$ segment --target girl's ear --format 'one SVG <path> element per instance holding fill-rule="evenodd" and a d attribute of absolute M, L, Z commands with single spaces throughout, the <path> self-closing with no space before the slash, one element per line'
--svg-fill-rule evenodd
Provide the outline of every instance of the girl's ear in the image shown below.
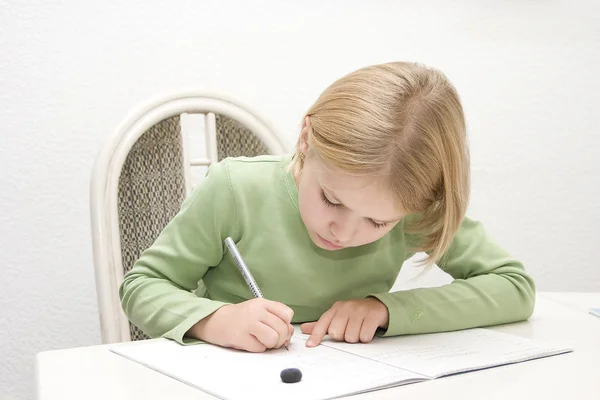
<path fill-rule="evenodd" d="M 306 155 L 308 151 L 308 140 L 309 136 L 311 133 L 311 127 L 310 118 L 307 116 L 303 119 L 302 128 L 298 144 L 298 150 L 302 153 Z"/>
<path fill-rule="evenodd" d="M 310 126 L 310 121 L 309 116 L 305 116 L 305 117 L 302 122 L 302 130 L 304 130 L 309 124 Z"/>

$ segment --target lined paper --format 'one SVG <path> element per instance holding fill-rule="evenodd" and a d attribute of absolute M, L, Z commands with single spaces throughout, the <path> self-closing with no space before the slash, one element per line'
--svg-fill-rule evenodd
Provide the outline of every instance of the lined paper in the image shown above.
<path fill-rule="evenodd" d="M 137 342 L 113 347 L 112 351 L 171 377 L 223 399 L 262 399 L 266 398 L 297 399 L 325 399 L 373 390 L 390 384 L 409 383 L 425 379 L 421 376 L 392 366 L 359 357 L 324 346 L 307 348 L 303 339 L 299 337 L 294 337 L 288 351 L 284 349 L 271 350 L 264 353 L 250 353 L 204 344 L 189 346 L 182 346 L 172 341 L 159 341 Z M 289 384 L 283 383 L 280 378 L 280 372 L 286 368 L 299 368 L 304 375 L 299 383 Z"/>
<path fill-rule="evenodd" d="M 528 339 L 484 329 L 472 329 L 462 331 L 383 338 L 377 337 L 370 343 L 353 344 L 328 340 L 313 349 L 305 346 L 307 335 L 295 334 L 288 351 L 284 349 L 270 350 L 263 353 L 251 353 L 205 344 L 183 346 L 171 340 L 155 340 L 117 344 L 111 351 L 222 399 L 262 399 L 266 398 L 289 399 L 327 399 L 344 396 L 437 378 L 446 375 L 524 361 L 571 351 L 571 348 L 544 344 Z M 279 372 L 287 368 L 299 368 L 303 374 L 301 382 L 290 384 L 282 383 Z"/>
<path fill-rule="evenodd" d="M 326 346 L 349 352 L 390 365 L 405 368 L 433 379 L 450 374 L 529 360 L 562 353 L 572 351 L 570 347 L 554 346 L 539 343 L 529 339 L 484 329 L 472 329 L 460 331 L 404 336 L 389 338 L 376 338 L 370 343 L 365 344 L 361 343 L 355 344 L 328 341 L 324 343 Z"/>

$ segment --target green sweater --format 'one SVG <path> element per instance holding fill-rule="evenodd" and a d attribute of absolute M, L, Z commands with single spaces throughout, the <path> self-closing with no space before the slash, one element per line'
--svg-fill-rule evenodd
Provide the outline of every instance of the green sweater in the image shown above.
<path fill-rule="evenodd" d="M 297 189 L 292 174 L 285 169 L 291 156 L 261 156 L 253 158 L 230 158 L 211 166 L 205 178 L 184 203 L 180 211 L 124 277 L 120 292 L 123 310 L 131 321 L 151 337 L 165 337 L 183 343 L 189 340 L 183 336 L 193 325 L 225 304 L 237 303 L 254 298 L 224 245 L 224 239 L 231 235 L 266 298 L 286 304 L 294 310 L 293 324 L 316 320 L 337 301 L 375 296 L 389 309 L 389 324 L 384 336 L 445 331 L 512 322 L 528 318 L 534 309 L 535 285 L 520 263 L 492 241 L 480 223 L 466 217 L 439 267 L 455 278 L 451 284 L 435 288 L 422 288 L 390 293 L 403 262 L 414 254 L 408 250 L 403 221 L 378 241 L 358 247 L 329 251 L 318 248 L 310 239 L 299 214 Z"/>

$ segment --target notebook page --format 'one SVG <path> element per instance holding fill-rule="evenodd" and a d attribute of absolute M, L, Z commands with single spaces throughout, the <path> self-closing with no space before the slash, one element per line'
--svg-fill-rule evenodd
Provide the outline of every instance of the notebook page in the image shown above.
<path fill-rule="evenodd" d="M 175 342 L 166 340 L 145 342 L 136 342 L 117 345 L 110 349 L 114 352 L 182 382 L 224 399 L 327 399 L 404 383 L 409 383 L 427 379 L 414 373 L 323 346 L 307 348 L 303 339 L 294 337 L 288 351 L 283 348 L 262 353 L 250 353 L 204 344 L 189 346 L 182 346 Z M 303 374 L 302 380 L 298 383 L 290 384 L 283 383 L 280 378 L 281 369 L 292 368 L 300 368 Z"/>
<path fill-rule="evenodd" d="M 403 368 L 433 378 L 445 375 L 523 361 L 573 351 L 568 347 L 552 346 L 517 336 L 506 334 L 485 329 L 472 329 L 461 331 L 384 338 L 378 337 L 368 344 L 355 344 L 327 341 L 325 345 L 359 355 L 391 365 Z"/>

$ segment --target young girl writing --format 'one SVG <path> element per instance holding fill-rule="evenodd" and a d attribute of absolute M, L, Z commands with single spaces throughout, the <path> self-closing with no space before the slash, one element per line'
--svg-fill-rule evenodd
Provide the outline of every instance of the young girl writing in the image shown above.
<path fill-rule="evenodd" d="M 166 337 L 184 344 L 200 340 L 256 353 L 287 344 L 293 332 L 292 323 L 302 323 L 301 330 L 310 335 L 307 346 L 317 346 L 325 335 L 349 342 L 370 342 L 376 333 L 386 336 L 455 330 L 523 320 L 531 315 L 534 304 L 534 283 L 520 264 L 490 238 L 480 223 L 465 217 L 469 194 L 469 163 L 464 116 L 457 92 L 441 72 L 417 64 L 396 62 L 363 68 L 340 79 L 325 90 L 305 116 L 294 155 L 227 159 L 210 167 L 206 177 L 185 202 L 180 211 L 126 275 L 120 290 L 123 308 L 129 319 L 151 337 Z M 404 261 L 419 251 L 427 253 L 426 265 L 436 263 L 455 279 L 451 284 L 435 288 L 423 288 L 389 293 Z M 231 236 L 267 299 L 254 299 L 223 243 Z"/>

